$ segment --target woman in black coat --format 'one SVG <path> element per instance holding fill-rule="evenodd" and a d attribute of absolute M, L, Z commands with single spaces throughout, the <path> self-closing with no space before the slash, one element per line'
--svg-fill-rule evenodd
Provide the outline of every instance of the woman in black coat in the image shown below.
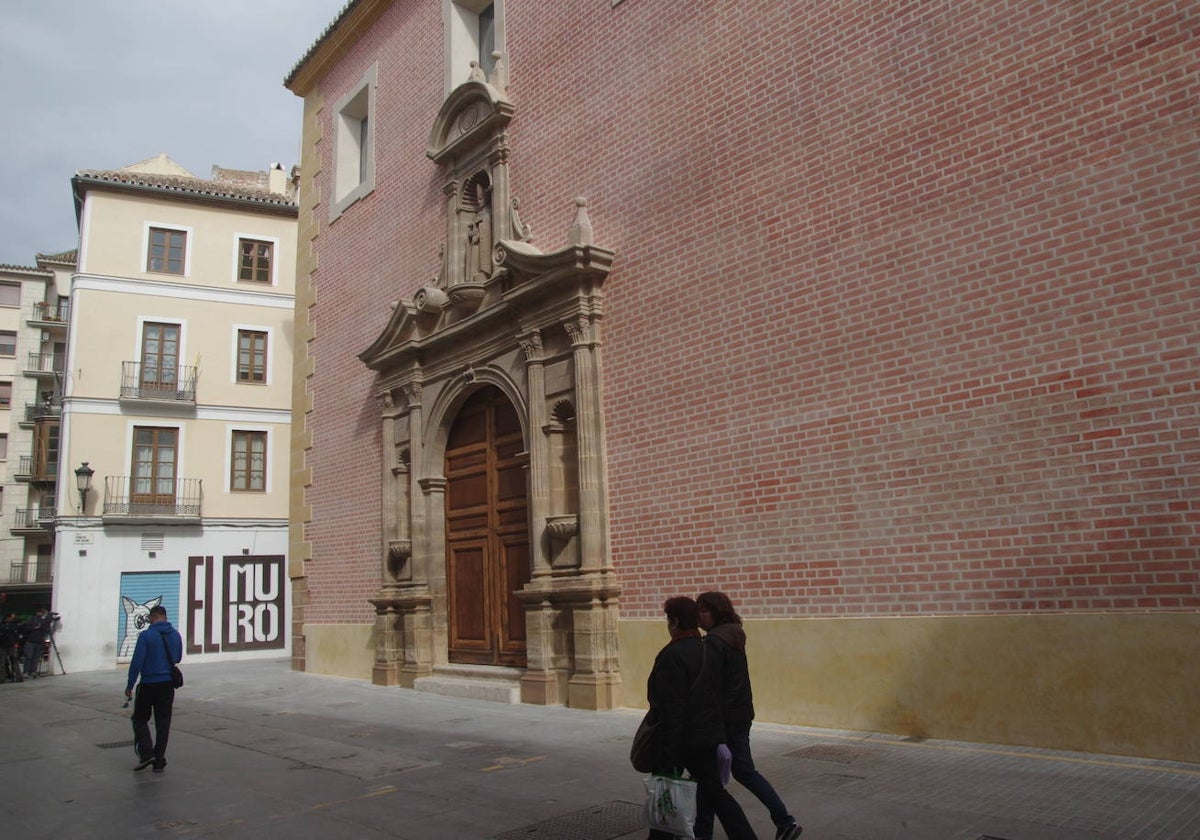
<path fill-rule="evenodd" d="M 707 655 L 698 628 L 698 609 L 695 601 L 686 596 L 668 599 L 664 604 L 671 640 L 657 656 L 647 684 L 647 696 L 653 718 L 657 721 L 654 774 L 679 776 L 685 769 L 697 784 L 697 800 L 720 820 L 730 840 L 756 840 L 756 836 L 739 805 L 720 782 L 716 751 L 724 736 L 717 685 L 706 665 Z M 670 840 L 671 834 L 651 829 L 648 840 Z"/>
<path fill-rule="evenodd" d="M 700 626 L 706 630 L 704 642 L 713 676 L 720 687 L 721 708 L 724 725 L 724 740 L 732 755 L 732 776 L 759 799 L 768 809 L 777 831 L 775 840 L 793 840 L 803 831 L 769 782 L 755 768 L 749 742 L 750 730 L 754 714 L 753 700 L 746 653 L 746 637 L 740 616 L 736 613 L 728 596 L 720 592 L 710 591 L 700 595 L 697 600 Z M 713 811 L 699 802 L 695 828 L 696 838 L 712 838 Z"/>

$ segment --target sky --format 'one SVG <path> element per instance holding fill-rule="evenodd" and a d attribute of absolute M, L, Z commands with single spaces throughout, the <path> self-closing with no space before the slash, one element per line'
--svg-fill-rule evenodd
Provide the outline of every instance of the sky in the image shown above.
<path fill-rule="evenodd" d="M 0 0 L 0 264 L 33 266 L 38 253 L 57 253 L 76 248 L 78 233 L 70 182 L 76 170 L 116 169 L 165 153 L 198 177 L 210 177 L 213 164 L 235 169 L 264 170 L 276 161 L 288 168 L 299 162 L 302 101 L 283 86 L 283 80 L 346 4 L 348 0 Z"/>

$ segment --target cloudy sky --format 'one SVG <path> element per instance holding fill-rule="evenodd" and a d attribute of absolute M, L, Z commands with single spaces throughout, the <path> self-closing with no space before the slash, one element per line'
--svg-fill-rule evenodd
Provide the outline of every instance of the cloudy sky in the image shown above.
<path fill-rule="evenodd" d="M 70 178 L 79 169 L 115 169 L 164 152 L 197 176 L 208 177 L 214 164 L 232 168 L 261 170 L 278 161 L 288 167 L 298 162 L 302 103 L 281 82 L 348 0 L 0 0 L 0 264 L 33 265 L 36 253 L 56 253 L 78 246 Z"/>

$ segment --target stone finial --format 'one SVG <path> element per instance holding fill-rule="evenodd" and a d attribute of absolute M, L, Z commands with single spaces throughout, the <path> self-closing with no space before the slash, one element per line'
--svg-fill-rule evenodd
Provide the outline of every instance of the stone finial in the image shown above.
<path fill-rule="evenodd" d="M 478 61 L 472 60 L 470 64 L 471 69 L 469 75 L 469 81 L 486 83 L 487 79 Z"/>
<path fill-rule="evenodd" d="M 493 67 L 490 79 L 488 80 L 492 87 L 503 93 L 506 89 L 508 85 L 507 70 L 507 64 L 504 57 L 504 54 L 498 51 L 491 52 Z"/>
<path fill-rule="evenodd" d="M 589 246 L 593 244 L 593 230 L 586 211 L 587 202 L 585 198 L 579 197 L 574 200 L 577 208 L 574 222 L 570 229 L 568 236 L 568 243 L 573 246 Z"/>

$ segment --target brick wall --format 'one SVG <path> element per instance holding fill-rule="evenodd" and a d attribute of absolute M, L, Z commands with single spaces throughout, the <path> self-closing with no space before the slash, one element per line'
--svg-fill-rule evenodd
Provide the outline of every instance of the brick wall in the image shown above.
<path fill-rule="evenodd" d="M 514 106 L 512 185 L 541 248 L 563 244 L 575 195 L 587 195 L 597 243 L 619 251 L 606 291 L 604 378 L 613 559 L 623 580 L 622 616 L 654 617 L 664 596 L 723 587 L 748 617 L 1197 608 L 1200 604 L 1200 287 L 1195 229 L 1200 218 L 1199 11 L 1193 2 L 708 2 L 510 2 L 507 25 Z M 377 191 L 319 235 L 315 287 L 313 507 L 309 621 L 366 620 L 378 578 L 378 423 L 368 373 L 355 357 L 387 323 L 387 304 L 434 276 L 443 227 L 440 172 L 424 156 L 426 135 L 442 99 L 440 4 L 396 2 L 321 88 L 331 102 L 379 55 Z"/>

